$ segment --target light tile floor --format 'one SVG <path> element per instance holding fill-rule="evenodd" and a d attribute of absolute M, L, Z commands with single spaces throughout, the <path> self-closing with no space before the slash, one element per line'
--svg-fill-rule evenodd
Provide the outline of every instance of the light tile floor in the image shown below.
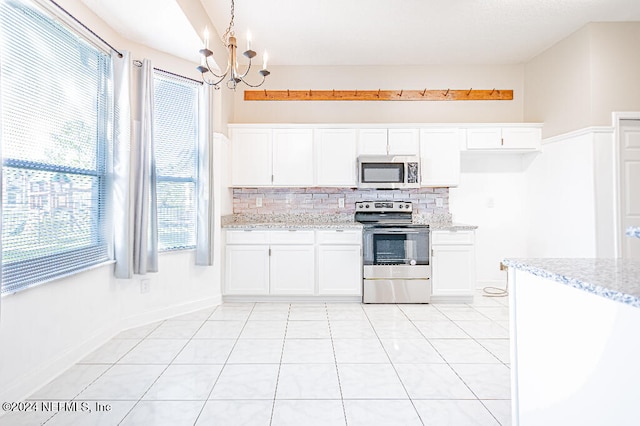
<path fill-rule="evenodd" d="M 508 307 L 506 298 L 487 298 L 477 294 L 473 304 L 377 305 L 327 303 L 229 303 L 123 332 L 31 396 L 30 401 L 57 403 L 49 412 L 10 413 L 0 418 L 0 425 L 211 425 L 473 425 L 510 425 L 510 409 Z"/>

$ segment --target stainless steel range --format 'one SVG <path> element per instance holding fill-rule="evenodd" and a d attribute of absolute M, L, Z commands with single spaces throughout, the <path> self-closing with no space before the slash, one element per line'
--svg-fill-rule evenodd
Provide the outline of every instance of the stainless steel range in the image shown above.
<path fill-rule="evenodd" d="M 369 202 L 356 202 L 355 220 L 363 224 L 363 303 L 428 303 L 431 295 L 431 277 L 429 225 L 412 225 L 412 202 L 392 201 L 373 201 Z"/>

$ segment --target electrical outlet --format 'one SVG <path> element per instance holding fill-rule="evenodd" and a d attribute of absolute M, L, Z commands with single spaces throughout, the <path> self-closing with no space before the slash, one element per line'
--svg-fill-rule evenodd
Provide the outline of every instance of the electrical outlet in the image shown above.
<path fill-rule="evenodd" d="M 141 279 L 140 282 L 140 291 L 142 294 L 151 292 L 150 291 L 150 279 Z"/>
<path fill-rule="evenodd" d="M 443 207 L 443 199 L 441 198 L 436 198 L 436 207 Z"/>
<path fill-rule="evenodd" d="M 344 208 L 345 206 L 345 199 L 343 198 L 338 198 L 338 208 Z"/>
<path fill-rule="evenodd" d="M 256 207 L 262 207 L 263 205 L 263 201 L 262 197 L 256 197 Z"/>

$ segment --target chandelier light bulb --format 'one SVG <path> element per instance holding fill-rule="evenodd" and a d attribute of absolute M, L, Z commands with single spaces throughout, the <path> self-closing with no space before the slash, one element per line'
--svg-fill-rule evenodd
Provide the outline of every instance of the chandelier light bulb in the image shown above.
<path fill-rule="evenodd" d="M 207 27 L 205 27 L 204 32 L 204 48 L 207 49 L 208 49 L 209 45 L 209 32 Z"/>
<path fill-rule="evenodd" d="M 262 69 L 265 70 L 267 69 L 268 55 L 266 49 L 263 55 L 263 65 Z"/>
<path fill-rule="evenodd" d="M 247 31 L 247 49 L 245 50 L 250 51 L 251 49 L 251 32 L 249 31 Z"/>

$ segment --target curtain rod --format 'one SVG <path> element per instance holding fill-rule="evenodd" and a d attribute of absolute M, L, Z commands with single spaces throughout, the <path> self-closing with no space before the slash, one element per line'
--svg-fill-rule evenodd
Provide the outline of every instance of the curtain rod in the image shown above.
<path fill-rule="evenodd" d="M 123 57 L 122 53 L 114 47 L 93 31 L 69 12 L 53 0 L 49 0 L 49 1 L 68 16 L 103 43 L 119 55 L 119 57 Z"/>
<path fill-rule="evenodd" d="M 182 75 L 165 70 L 158 68 L 154 67 L 154 70 L 157 71 L 173 76 L 188 80 L 202 85 L 203 83 L 202 81 L 198 80 Z M 141 67 L 142 65 L 142 61 L 138 60 L 133 60 L 133 64 L 137 67 Z"/>

